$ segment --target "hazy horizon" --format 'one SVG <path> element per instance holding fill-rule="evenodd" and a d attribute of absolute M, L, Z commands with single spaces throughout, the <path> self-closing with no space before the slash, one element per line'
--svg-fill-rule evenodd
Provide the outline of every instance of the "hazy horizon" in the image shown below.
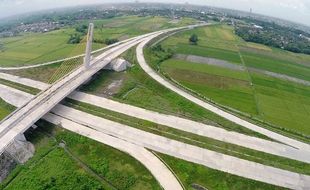
<path fill-rule="evenodd" d="M 254 13 L 275 17 L 299 23 L 310 26 L 310 1 L 304 0 L 284 0 L 280 1 L 260 0 L 216 0 L 218 1 L 210 0 L 191 0 L 190 2 L 191 4 L 204 5 L 225 8 L 244 11 L 248 11 L 252 9 Z M 67 1 L 54 0 L 0 0 L 0 18 L 3 18 L 19 14 L 32 12 L 47 9 L 66 7 L 73 6 L 95 4 L 114 3 L 135 2 L 132 0 L 116 0 L 112 3 L 111 0 L 65 0 Z M 140 0 L 140 2 L 153 2 L 169 3 L 169 1 L 165 0 Z M 185 0 L 175 0 L 171 3 L 185 3 Z"/>

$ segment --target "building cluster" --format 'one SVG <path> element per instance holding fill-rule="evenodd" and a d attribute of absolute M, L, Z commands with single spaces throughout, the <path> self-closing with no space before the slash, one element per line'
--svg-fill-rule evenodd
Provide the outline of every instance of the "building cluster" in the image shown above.
<path fill-rule="evenodd" d="M 18 33 L 23 32 L 48 32 L 53 30 L 60 29 L 62 27 L 64 27 L 64 24 L 60 24 L 59 22 L 38 22 L 40 23 L 27 24 L 21 23 L 18 27 L 17 25 L 16 29 Z"/>
<path fill-rule="evenodd" d="M 36 22 L 38 23 L 27 24 L 21 23 L 13 29 L 8 31 L 5 31 L 0 33 L 0 37 L 10 37 L 15 36 L 18 34 L 28 32 L 42 33 L 51 31 L 59 29 L 65 26 L 65 25 L 58 22 Z"/>

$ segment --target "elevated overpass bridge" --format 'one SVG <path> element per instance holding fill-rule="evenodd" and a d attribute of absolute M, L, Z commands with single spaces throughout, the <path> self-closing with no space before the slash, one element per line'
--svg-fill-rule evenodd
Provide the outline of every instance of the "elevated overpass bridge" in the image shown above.
<path fill-rule="evenodd" d="M 145 40 L 149 40 L 161 35 L 167 33 L 179 30 L 201 26 L 201 24 L 164 30 L 143 35 L 123 41 L 115 45 L 100 55 L 90 60 L 90 55 L 92 36 L 93 25 L 90 24 L 84 64 L 70 73 L 63 77 L 48 88 L 46 90 L 42 91 L 27 103 L 15 111 L 3 120 L 0 122 L 0 155 L 4 152 L 7 146 L 11 144 L 16 139 L 22 135 L 37 121 L 47 113 L 55 106 L 78 87 L 87 81 L 95 74 L 120 55 L 127 50 Z"/>

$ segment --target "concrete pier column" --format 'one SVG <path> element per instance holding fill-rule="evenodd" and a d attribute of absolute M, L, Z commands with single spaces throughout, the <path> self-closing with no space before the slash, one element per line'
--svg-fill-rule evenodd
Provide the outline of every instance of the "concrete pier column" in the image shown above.
<path fill-rule="evenodd" d="M 93 33 L 94 25 L 95 24 L 91 23 L 89 25 L 87 37 L 86 52 L 85 51 L 84 65 L 86 69 L 88 69 L 90 65 L 91 57 L 92 45 L 93 37 Z"/>
<path fill-rule="evenodd" d="M 33 155 L 35 151 L 35 149 L 33 145 L 29 142 L 26 139 L 24 135 L 25 134 L 20 134 L 9 144 L 8 145 L 5 150 L 15 161 L 22 164 L 29 160 Z"/>

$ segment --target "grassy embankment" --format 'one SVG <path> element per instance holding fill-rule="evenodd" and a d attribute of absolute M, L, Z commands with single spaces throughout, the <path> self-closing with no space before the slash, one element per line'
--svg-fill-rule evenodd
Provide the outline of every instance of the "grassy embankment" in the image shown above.
<path fill-rule="evenodd" d="M 161 189 L 157 182 L 142 164 L 137 161 L 133 158 L 126 154 L 110 147 L 73 133 L 42 121 L 38 122 L 39 128 L 27 135 L 28 139 L 36 146 L 36 152 L 33 158 L 24 165 L 19 165 L 4 182 L 0 185 L 0 189 L 10 190 L 11 189 L 17 190 L 28 189 L 81 189 L 118 189 L 122 190 L 129 189 Z M 62 142 L 66 145 L 59 146 Z"/>
<path fill-rule="evenodd" d="M 0 97 L 0 122 L 3 119 L 12 112 L 16 109 L 15 107 L 9 104 L 2 99 Z"/>

